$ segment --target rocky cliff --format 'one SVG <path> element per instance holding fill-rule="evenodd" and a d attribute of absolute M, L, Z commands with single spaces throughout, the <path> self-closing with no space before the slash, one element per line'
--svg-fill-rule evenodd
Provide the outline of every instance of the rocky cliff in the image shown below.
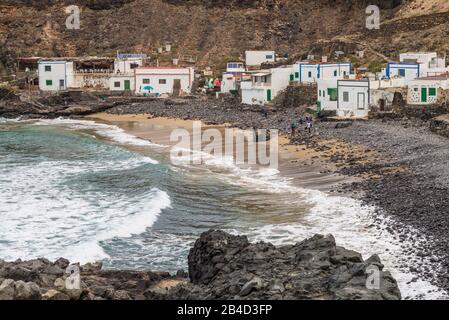
<path fill-rule="evenodd" d="M 57 0 L 46 1 L 28 0 L 5 0 L 0 2 L 0 69 L 11 69 L 17 56 L 35 56 L 114 55 L 118 49 L 123 52 L 145 52 L 167 64 L 174 56 L 189 55 L 196 57 L 199 65 L 222 66 L 225 60 L 238 58 L 245 49 L 273 48 L 282 53 L 298 56 L 314 53 L 318 55 L 331 53 L 337 49 L 352 54 L 357 50 L 366 50 L 367 61 L 373 61 L 394 58 L 400 50 L 437 50 L 443 52 L 449 49 L 447 41 L 449 18 L 447 0 L 412 1 L 390 0 L 363 1 L 349 0 L 238 0 L 227 1 L 217 0 L 81 0 L 77 2 L 81 9 L 81 30 L 68 30 L 64 27 L 67 15 L 63 9 L 73 1 Z M 370 31 L 365 28 L 365 9 L 368 4 L 378 4 L 381 8 L 382 29 Z M 173 53 L 156 56 L 156 48 L 166 42 L 173 43 Z"/>
<path fill-rule="evenodd" d="M 333 237 L 317 235 L 294 245 L 279 247 L 266 243 L 251 244 L 246 237 L 230 235 L 224 232 L 212 230 L 201 235 L 192 248 L 188 257 L 189 275 L 180 270 L 175 276 L 162 272 L 147 272 L 113 271 L 102 270 L 101 263 L 89 264 L 80 267 L 80 287 L 74 289 L 67 280 L 69 276 L 67 269 L 70 265 L 69 261 L 62 258 L 53 263 L 45 259 L 9 262 L 0 261 L 0 299 L 71 300 L 191 299 L 336 299 L 352 300 L 359 299 L 394 300 L 402 299 L 396 282 L 389 272 L 385 271 L 379 257 L 373 256 L 364 261 L 359 253 L 337 246 Z M 372 269 L 377 271 L 378 279 L 371 282 Z"/>

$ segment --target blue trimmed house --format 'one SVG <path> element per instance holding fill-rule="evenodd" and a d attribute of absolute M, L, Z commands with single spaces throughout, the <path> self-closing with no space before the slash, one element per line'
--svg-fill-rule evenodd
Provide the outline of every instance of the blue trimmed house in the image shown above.
<path fill-rule="evenodd" d="M 310 84 L 315 83 L 319 80 L 335 80 L 342 79 L 351 74 L 352 70 L 352 63 L 348 62 L 339 62 L 335 63 L 301 63 L 297 64 L 298 71 L 295 75 L 296 80 L 301 83 Z"/>
<path fill-rule="evenodd" d="M 411 81 L 415 79 L 420 77 L 420 71 L 421 67 L 419 63 L 409 62 L 388 62 L 385 74 L 387 78 L 391 78 L 398 77 L 404 78 L 406 84 Z"/>

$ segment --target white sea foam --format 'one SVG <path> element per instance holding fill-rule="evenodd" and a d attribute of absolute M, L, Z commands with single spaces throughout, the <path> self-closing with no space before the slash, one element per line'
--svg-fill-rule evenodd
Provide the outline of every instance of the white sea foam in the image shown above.
<path fill-rule="evenodd" d="M 415 275 L 409 273 L 407 268 L 412 264 L 417 267 L 417 249 L 414 245 L 414 240 L 419 238 L 419 232 L 413 228 L 403 225 L 391 218 L 383 217 L 380 226 L 375 219 L 374 207 L 362 205 L 360 201 L 345 197 L 331 196 L 323 192 L 301 188 L 293 185 L 290 178 L 281 176 L 279 170 L 267 168 L 242 168 L 236 165 L 231 157 L 216 157 L 196 152 L 182 158 L 185 166 L 190 167 L 192 158 L 202 157 L 204 165 L 225 170 L 215 172 L 220 178 L 230 184 L 242 186 L 269 193 L 292 193 L 292 202 L 299 205 L 307 203 L 313 207 L 297 224 L 285 224 L 269 225 L 242 232 L 249 234 L 251 239 L 255 241 L 266 241 L 278 244 L 292 244 L 317 234 L 333 234 L 338 245 L 360 252 L 366 259 L 373 254 L 378 254 L 385 266 L 385 270 L 390 271 L 397 280 L 404 298 L 417 299 L 448 299 L 447 293 L 433 285 L 429 282 L 421 279 L 417 280 Z M 400 243 L 398 235 L 387 231 L 386 227 L 393 224 L 401 225 L 401 230 L 408 230 L 409 239 Z M 433 263 L 428 258 L 420 262 L 424 266 L 429 266 Z"/>
<path fill-rule="evenodd" d="M 171 204 L 169 196 L 157 190 L 148 203 L 121 201 L 117 199 L 111 203 L 106 202 L 99 205 L 104 215 L 100 215 L 83 199 L 61 199 L 58 191 L 53 189 L 44 190 L 36 187 L 35 182 L 52 177 L 29 174 L 23 177 L 19 171 L 11 186 L 2 194 L 9 210 L 0 211 L 9 218 L 0 226 L 0 248 L 12 259 L 25 256 L 72 257 L 82 262 L 107 257 L 98 242 L 114 236 L 125 236 L 143 231 L 155 221 L 158 212 Z M 411 281 L 414 276 L 401 266 L 409 266 L 417 258 L 412 239 L 419 235 L 417 231 L 407 226 L 401 228 L 408 229 L 409 241 L 400 242 L 398 236 L 386 230 L 386 226 L 399 222 L 385 217 L 378 229 L 374 227 L 373 213 L 375 208 L 364 206 L 359 201 L 344 197 L 330 196 L 322 192 L 300 188 L 293 185 L 288 177 L 282 177 L 276 169 L 261 169 L 241 168 L 234 163 L 231 157 L 216 157 L 198 152 L 192 156 L 201 158 L 206 166 L 200 166 L 201 169 L 216 173 L 219 178 L 229 183 L 269 193 L 293 193 L 292 203 L 296 201 L 300 204 L 305 201 L 313 207 L 297 224 L 278 224 L 255 228 L 243 233 L 249 233 L 251 240 L 263 240 L 279 244 L 294 243 L 317 233 L 334 235 L 338 245 L 361 252 L 366 259 L 372 254 L 378 253 L 386 267 L 398 281 L 403 296 L 407 298 L 448 299 L 446 293 L 424 280 Z M 40 124 L 60 124 L 75 129 L 93 129 L 100 135 L 122 144 L 168 148 L 135 137 L 114 126 L 99 124 L 92 121 L 56 119 L 58 120 L 41 120 Z M 23 194 L 12 194 L 16 181 L 21 181 L 23 189 L 30 193 L 25 198 Z M 66 170 L 62 163 L 47 169 L 54 176 L 62 173 L 57 169 Z M 177 160 L 183 160 L 184 168 L 193 168 L 190 155 Z M 72 239 L 88 239 L 90 234 L 92 238 L 90 242 L 70 243 Z M 67 252 L 60 253 L 61 244 L 57 240 L 67 243 Z M 48 221 L 58 221 L 59 218 L 69 222 L 50 223 L 49 227 L 42 228 Z M 117 212 L 117 207 L 123 210 L 123 215 L 112 218 Z M 99 228 L 89 228 L 90 222 L 94 222 Z M 56 212 L 69 212 L 63 218 Z M 42 243 L 37 243 L 27 239 L 41 239 Z M 431 262 L 427 259 L 421 262 L 427 266 Z M 52 185 L 49 180 L 41 185 Z M 8 212 L 15 212 L 13 216 L 8 217 Z M 104 167 L 110 167 L 110 163 L 104 163 Z M 78 226 L 75 230 L 71 229 L 74 224 Z M 147 216 L 143 218 L 143 212 L 147 212 Z M 131 224 L 128 216 L 133 216 Z M 48 238 L 48 234 L 57 236 Z M 28 202 L 22 199 L 32 199 Z M 222 169 L 217 172 L 214 168 Z"/>
<path fill-rule="evenodd" d="M 48 161 L 15 167 L 10 165 L 0 166 L 2 189 L 0 196 L 2 222 L 0 226 L 0 250 L 3 259 L 10 260 L 25 258 L 45 257 L 55 259 L 61 256 L 83 263 L 105 258 L 107 256 L 99 242 L 117 237 L 126 237 L 143 232 L 154 224 L 161 210 L 170 206 L 170 199 L 167 193 L 155 188 L 143 195 L 121 194 L 109 194 L 103 190 L 73 188 L 66 184 L 67 180 L 80 173 L 89 174 L 116 167 L 122 170 L 147 164 L 149 159 L 140 157 L 116 161 L 112 163 L 97 161 L 77 163 L 58 161 Z"/>
<path fill-rule="evenodd" d="M 69 129 L 76 130 L 84 130 L 88 129 L 95 130 L 95 132 L 101 136 L 109 139 L 120 144 L 126 145 L 130 145 L 152 147 L 166 147 L 161 145 L 153 143 L 150 141 L 139 138 L 126 132 L 118 126 L 100 123 L 94 121 L 86 120 L 77 120 L 62 118 L 56 119 L 46 119 L 40 120 L 35 124 L 42 125 L 61 125 Z"/>

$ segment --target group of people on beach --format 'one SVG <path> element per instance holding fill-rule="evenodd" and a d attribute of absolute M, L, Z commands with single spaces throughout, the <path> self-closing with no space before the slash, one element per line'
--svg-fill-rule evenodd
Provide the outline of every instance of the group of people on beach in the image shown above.
<path fill-rule="evenodd" d="M 290 125 L 290 129 L 292 136 L 296 134 L 296 130 L 301 127 L 305 124 L 305 130 L 310 134 L 312 133 L 313 125 L 313 117 L 308 115 L 304 117 L 302 116 L 300 116 L 298 121 L 297 123 L 296 119 L 293 119 Z M 299 124 L 298 126 L 298 123 L 299 121 Z"/>

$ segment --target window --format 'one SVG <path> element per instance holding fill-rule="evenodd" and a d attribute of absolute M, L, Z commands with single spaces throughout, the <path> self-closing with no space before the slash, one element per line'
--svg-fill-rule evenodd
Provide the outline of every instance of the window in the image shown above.
<path fill-rule="evenodd" d="M 349 102 L 349 92 L 343 92 L 343 101 L 345 102 Z"/>
<path fill-rule="evenodd" d="M 299 78 L 299 72 L 295 72 L 295 78 Z"/>
<path fill-rule="evenodd" d="M 51 72 L 52 69 L 51 66 L 45 66 L 45 72 Z"/>
<path fill-rule="evenodd" d="M 130 69 L 134 69 L 138 67 L 139 66 L 138 63 L 131 63 L 130 65 Z"/>
<path fill-rule="evenodd" d="M 142 80 L 142 83 L 145 84 L 150 84 L 150 79 L 148 79 L 146 78 Z"/>
<path fill-rule="evenodd" d="M 116 88 L 120 88 L 120 83 L 121 82 L 117 81 L 115 82 L 114 83 L 114 87 Z"/>
<path fill-rule="evenodd" d="M 308 73 L 308 77 L 311 78 L 312 78 L 312 73 L 310 70 Z"/>
<path fill-rule="evenodd" d="M 46 80 L 46 86 L 52 86 L 53 82 L 52 84 L 52 80 Z"/>
<path fill-rule="evenodd" d="M 321 90 L 319 90 L 319 95 L 321 98 Z"/>
<path fill-rule="evenodd" d="M 266 55 L 266 59 L 269 60 L 273 59 L 273 55 Z"/>
<path fill-rule="evenodd" d="M 336 88 L 328 88 L 328 93 L 330 102 L 331 101 L 337 101 L 338 99 L 338 93 Z"/>
<path fill-rule="evenodd" d="M 405 69 L 399 69 L 398 72 L 399 76 L 404 77 L 405 77 Z"/>
<path fill-rule="evenodd" d="M 166 84 L 167 83 L 166 79 L 159 79 L 159 84 Z"/>
<path fill-rule="evenodd" d="M 420 90 L 418 88 L 414 88 L 414 91 L 417 92 Z"/>
<path fill-rule="evenodd" d="M 345 72 L 344 70 L 343 75 L 346 76 L 347 74 L 346 70 Z"/>
<path fill-rule="evenodd" d="M 337 70 L 334 70 L 334 77 L 337 77 Z"/>
<path fill-rule="evenodd" d="M 429 96 L 436 96 L 436 88 L 429 88 Z"/>

